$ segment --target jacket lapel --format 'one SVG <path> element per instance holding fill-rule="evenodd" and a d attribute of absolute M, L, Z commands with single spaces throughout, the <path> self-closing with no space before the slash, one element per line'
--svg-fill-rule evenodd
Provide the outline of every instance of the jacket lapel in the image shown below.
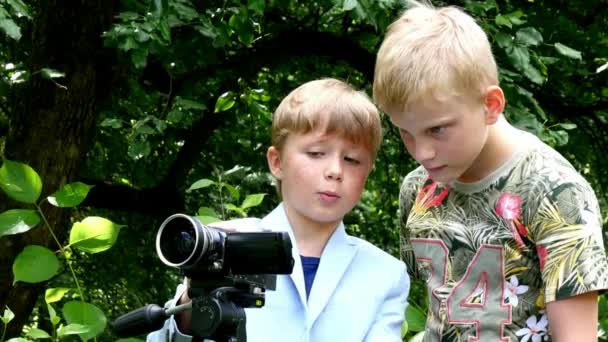
<path fill-rule="evenodd" d="M 356 245 L 349 237 L 345 231 L 344 225 L 341 223 L 332 235 L 324 249 L 308 300 L 308 307 L 309 311 L 308 322 L 308 326 L 310 329 L 327 304 L 351 262 L 357 250 Z M 303 275 L 300 283 L 303 285 Z M 302 268 L 300 264 L 300 274 Z"/>
<path fill-rule="evenodd" d="M 294 260 L 294 266 L 290 277 L 294 285 L 297 290 L 300 301 L 303 308 L 306 308 L 307 304 L 304 278 L 302 265 L 296 241 L 282 204 L 279 204 L 272 212 L 262 219 L 261 224 L 262 229 L 274 231 L 283 231 L 288 232 L 292 245 L 292 256 Z"/>

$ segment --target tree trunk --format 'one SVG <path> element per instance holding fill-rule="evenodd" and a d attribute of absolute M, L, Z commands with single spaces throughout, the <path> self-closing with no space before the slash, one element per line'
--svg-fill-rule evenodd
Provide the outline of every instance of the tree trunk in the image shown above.
<path fill-rule="evenodd" d="M 111 58 L 104 49 L 101 34 L 110 27 L 115 3 L 107 0 L 43 0 L 34 3 L 31 41 L 21 43 L 31 46 L 27 63 L 32 78 L 17 90 L 11 108 L 9 130 L 6 141 L 4 154 L 7 159 L 27 163 L 39 173 L 43 182 L 42 199 L 77 177 L 80 166 L 85 157 L 95 129 L 99 104 L 109 96 Z M 15 258 L 27 244 L 47 245 L 52 251 L 58 249 L 47 228 L 41 225 L 27 233 L 0 238 L 0 311 L 7 306 L 14 312 L 16 317 L 9 325 L 6 338 L 18 336 L 29 317 L 40 293 L 45 288 L 40 284 L 17 283 L 13 286 L 12 264 Z M 62 243 L 67 235 L 69 210 L 53 208 L 47 202 L 43 209 L 50 225 Z M 65 73 L 65 77 L 55 79 L 59 85 L 42 77 L 38 71 L 43 68 L 52 68 Z M 0 209 L 5 210 L 19 205 L 9 201 L 4 194 L 0 194 Z"/>

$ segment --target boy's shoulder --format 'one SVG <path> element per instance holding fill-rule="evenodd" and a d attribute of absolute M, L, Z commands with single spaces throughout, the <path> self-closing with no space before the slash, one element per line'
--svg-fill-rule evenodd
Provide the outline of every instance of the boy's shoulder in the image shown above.
<path fill-rule="evenodd" d="M 349 235 L 350 242 L 358 245 L 357 258 L 363 258 L 371 261 L 379 266 L 382 265 L 382 267 L 392 267 L 396 268 L 403 267 L 403 262 L 372 243 L 363 239 Z"/>
<path fill-rule="evenodd" d="M 528 187 L 534 188 L 540 186 L 550 191 L 568 184 L 576 186 L 589 187 L 589 184 L 582 174 L 559 152 L 536 137 L 528 133 L 526 141 L 529 145 L 520 162 L 515 168 L 510 177 L 524 184 L 529 183 Z"/>

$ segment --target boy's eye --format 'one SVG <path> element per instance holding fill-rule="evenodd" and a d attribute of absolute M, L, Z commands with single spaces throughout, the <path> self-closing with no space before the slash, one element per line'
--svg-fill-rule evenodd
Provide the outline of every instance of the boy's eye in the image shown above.
<path fill-rule="evenodd" d="M 306 154 L 311 157 L 315 158 L 317 157 L 321 157 L 323 154 L 323 152 L 317 151 L 307 151 Z"/>
<path fill-rule="evenodd" d="M 344 159 L 346 162 L 356 165 L 360 164 L 360 161 L 358 159 L 350 157 L 345 156 Z"/>
<path fill-rule="evenodd" d="M 433 135 L 439 135 L 445 132 L 445 127 L 443 126 L 437 126 L 429 129 L 429 133 Z"/>

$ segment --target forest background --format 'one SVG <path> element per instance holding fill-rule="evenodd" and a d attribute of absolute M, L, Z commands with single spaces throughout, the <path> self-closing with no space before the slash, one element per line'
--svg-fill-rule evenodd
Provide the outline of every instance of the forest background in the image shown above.
<path fill-rule="evenodd" d="M 281 99 L 296 86 L 311 79 L 330 76 L 344 79 L 371 93 L 375 55 L 386 27 L 404 9 L 401 0 L 253 0 L 249 1 L 135 0 L 1 0 L 0 9 L 0 151 L 2 155 L 0 206 L 0 339 L 77 339 L 116 340 L 107 323 L 120 315 L 148 303 L 162 303 L 171 298 L 180 273 L 160 263 L 153 246 L 158 226 L 168 215 L 181 212 L 207 220 L 264 215 L 279 203 L 264 158 L 270 139 L 271 113 Z M 489 35 L 500 69 L 501 83 L 508 100 L 505 113 L 512 123 L 533 133 L 564 154 L 589 181 L 597 193 L 604 216 L 608 218 L 608 69 L 608 6 L 605 0 L 568 1 L 554 0 L 491 0 L 435 2 L 460 6 L 474 16 Z M 416 164 L 403 150 L 397 131 L 386 122 L 384 142 L 360 204 L 344 219 L 350 233 L 368 240 L 398 256 L 398 194 L 400 181 Z M 426 296 L 418 283 L 412 290 L 404 340 L 413 339 L 423 326 Z M 600 337 L 608 326 L 608 306 L 603 296 L 600 301 Z"/>

